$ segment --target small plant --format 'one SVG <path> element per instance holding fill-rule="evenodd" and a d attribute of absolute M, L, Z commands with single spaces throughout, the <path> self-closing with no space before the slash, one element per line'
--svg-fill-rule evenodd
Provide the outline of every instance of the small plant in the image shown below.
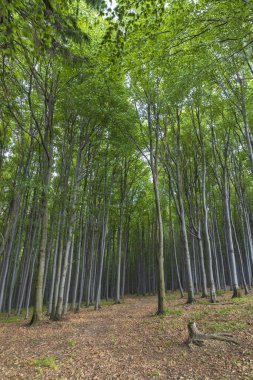
<path fill-rule="evenodd" d="M 69 339 L 67 342 L 70 347 L 74 347 L 76 345 L 76 341 L 73 339 Z"/>
<path fill-rule="evenodd" d="M 148 375 L 148 377 L 152 378 L 157 377 L 161 376 L 160 375 L 160 372 L 158 370 L 155 370 L 151 371 Z"/>
<path fill-rule="evenodd" d="M 36 367 L 35 370 L 39 375 L 43 375 L 43 369 L 40 367 Z"/>
<path fill-rule="evenodd" d="M 34 359 L 33 361 L 33 363 L 37 368 L 37 372 L 38 370 L 38 369 L 43 367 L 48 368 L 54 369 L 54 370 L 58 369 L 58 365 L 56 363 L 54 358 L 52 357 L 47 357 L 45 358 Z"/>
<path fill-rule="evenodd" d="M 111 336 L 111 342 L 113 343 L 117 343 L 118 339 L 116 336 Z"/>

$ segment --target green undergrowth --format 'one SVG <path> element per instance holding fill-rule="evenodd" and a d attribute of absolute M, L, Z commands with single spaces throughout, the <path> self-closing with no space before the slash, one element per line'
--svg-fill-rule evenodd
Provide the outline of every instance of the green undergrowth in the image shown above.
<path fill-rule="evenodd" d="M 103 301 L 102 299 L 100 305 L 103 306 L 109 306 L 114 304 L 116 302 L 112 299 L 107 299 L 109 300 L 104 299 Z M 122 303 L 125 301 L 121 300 L 121 304 Z"/>
<path fill-rule="evenodd" d="M 11 314 L 9 316 L 8 313 L 0 313 L 0 323 L 7 324 L 23 323 L 25 320 L 28 321 L 32 317 L 33 311 L 33 307 L 29 307 L 28 311 L 28 315 L 26 319 L 25 319 L 26 313 L 26 309 L 24 308 L 22 308 L 20 313 L 21 314 L 17 315 L 15 310 L 12 310 Z M 43 309 L 44 314 L 46 314 L 47 309 L 45 305 Z"/>
<path fill-rule="evenodd" d="M 183 310 L 177 309 L 167 309 L 164 314 L 160 315 L 160 317 L 163 317 L 172 315 L 172 316 L 174 315 L 179 316 L 177 315 L 181 315 L 185 312 Z"/>
<path fill-rule="evenodd" d="M 163 319 L 167 317 L 168 316 L 176 316 L 183 315 L 184 311 L 180 309 L 167 309 L 164 313 L 160 314 L 157 313 L 157 312 L 152 315 L 155 317 L 159 317 L 157 318 Z"/>
<path fill-rule="evenodd" d="M 210 302 L 208 298 L 201 298 L 196 300 L 196 304 L 205 305 L 211 304 L 210 303 Z"/>
<path fill-rule="evenodd" d="M 220 308 L 216 308 L 214 309 L 211 307 L 204 309 L 199 310 L 191 312 L 191 317 L 196 320 L 200 320 L 209 316 L 209 317 L 214 318 L 218 318 L 221 316 L 227 316 L 233 314 L 237 312 L 237 307 L 233 306 L 223 306 Z"/>
<path fill-rule="evenodd" d="M 226 294 L 226 291 L 223 289 L 219 289 L 221 290 L 216 290 L 216 295 L 218 296 L 222 296 Z"/>
<path fill-rule="evenodd" d="M 173 300 L 177 300 L 181 298 L 181 293 L 179 291 L 176 291 L 172 292 L 168 292 L 166 293 L 167 299 L 168 301 Z"/>
<path fill-rule="evenodd" d="M 232 303 L 237 304 L 247 304 L 251 298 L 250 296 L 243 296 L 235 298 L 232 299 Z"/>
<path fill-rule="evenodd" d="M 169 306 L 176 306 L 175 310 L 171 308 L 160 318 L 167 319 L 173 329 L 182 328 L 182 325 L 186 326 L 189 321 L 196 321 L 199 328 L 201 330 L 212 333 L 241 331 L 247 328 L 248 320 L 253 312 L 253 299 L 252 295 L 243 296 L 239 298 L 231 299 L 232 292 L 224 293 L 224 290 L 217 298 L 218 302 L 213 304 L 209 302 L 209 298 L 204 299 L 196 296 L 196 302 L 190 305 L 189 305 L 184 302 L 176 302 L 172 300 L 168 302 Z"/>
<path fill-rule="evenodd" d="M 40 358 L 32 360 L 32 365 L 34 365 L 36 370 L 41 373 L 43 368 L 48 368 L 56 370 L 58 369 L 58 366 L 55 361 L 55 358 L 51 357 L 46 357 L 44 358 Z"/>
<path fill-rule="evenodd" d="M 246 311 L 250 313 L 253 313 L 253 304 L 251 305 L 247 305 L 245 308 Z"/>
<path fill-rule="evenodd" d="M 23 314 L 17 315 L 10 315 L 9 317 L 7 313 L 0 313 L 0 323 L 5 323 L 10 324 L 15 323 L 19 323 L 24 321 L 24 316 Z"/>
<path fill-rule="evenodd" d="M 215 310 L 215 313 L 219 315 L 228 315 L 236 311 L 236 307 L 232 306 L 226 306 L 228 307 L 223 307 L 220 309 Z"/>
<path fill-rule="evenodd" d="M 21 314 L 17 315 L 15 310 L 12 310 L 11 314 L 9 315 L 5 312 L 0 313 L 0 324 L 10 324 L 23 323 L 26 319 L 28 322 L 30 318 L 31 319 L 33 312 L 33 307 L 29 307 L 28 312 L 28 316 L 25 320 L 26 312 L 26 308 L 22 308 L 20 313 Z M 109 306 L 114 305 L 115 301 L 112 299 L 108 300 L 105 299 L 100 301 L 102 302 L 100 303 L 101 307 L 105 307 Z M 43 312 L 46 317 L 47 310 L 47 308 L 45 305 L 43 308 Z M 85 309 L 87 304 L 83 303 L 81 305 L 81 309 Z M 89 308 L 93 308 L 95 307 L 95 303 L 90 303 Z M 124 299 L 122 299 L 121 301 L 122 305 L 124 303 Z M 71 304 L 69 304 L 69 306 L 68 310 L 70 311 L 70 308 Z"/>
<path fill-rule="evenodd" d="M 228 321 L 215 320 L 217 321 L 209 320 L 204 320 L 202 324 L 209 332 L 220 332 L 239 331 L 244 329 L 248 326 L 247 325 L 246 321 L 240 318 L 237 319 Z"/>

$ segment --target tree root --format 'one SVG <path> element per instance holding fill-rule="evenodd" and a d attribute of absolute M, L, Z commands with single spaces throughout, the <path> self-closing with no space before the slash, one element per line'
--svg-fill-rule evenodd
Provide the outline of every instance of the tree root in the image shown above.
<path fill-rule="evenodd" d="M 215 340 L 224 341 L 235 344 L 239 344 L 238 342 L 234 340 L 232 334 L 228 333 L 224 333 L 208 334 L 200 332 L 197 327 L 195 322 L 189 322 L 188 326 L 189 336 L 186 342 L 185 342 L 188 347 L 190 348 L 190 344 L 194 344 L 198 346 L 203 346 L 204 344 L 204 340 Z"/>

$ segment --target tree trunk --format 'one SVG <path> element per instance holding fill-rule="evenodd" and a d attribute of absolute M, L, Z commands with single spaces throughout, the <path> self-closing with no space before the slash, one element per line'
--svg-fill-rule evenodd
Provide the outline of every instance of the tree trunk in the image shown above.
<path fill-rule="evenodd" d="M 231 216 L 230 212 L 229 193 L 226 169 L 224 171 L 224 188 L 223 199 L 224 203 L 225 219 L 226 235 L 227 239 L 228 255 L 230 262 L 232 286 L 233 294 L 233 298 L 238 297 L 240 297 L 240 293 L 239 288 L 237 275 L 236 262 L 235 258 L 233 241 L 232 237 Z"/>

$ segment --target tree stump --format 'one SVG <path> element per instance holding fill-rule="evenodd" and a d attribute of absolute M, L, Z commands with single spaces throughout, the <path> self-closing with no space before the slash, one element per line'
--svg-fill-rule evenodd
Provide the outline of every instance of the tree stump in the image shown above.
<path fill-rule="evenodd" d="M 213 334 L 203 333 L 199 331 L 197 327 L 195 322 L 189 322 L 188 325 L 188 329 L 189 335 L 186 344 L 189 348 L 191 343 L 199 346 L 203 346 L 204 344 L 204 340 L 215 340 L 224 341 L 235 344 L 238 344 L 238 342 L 234 340 L 232 334 L 228 333 L 217 333 Z"/>

